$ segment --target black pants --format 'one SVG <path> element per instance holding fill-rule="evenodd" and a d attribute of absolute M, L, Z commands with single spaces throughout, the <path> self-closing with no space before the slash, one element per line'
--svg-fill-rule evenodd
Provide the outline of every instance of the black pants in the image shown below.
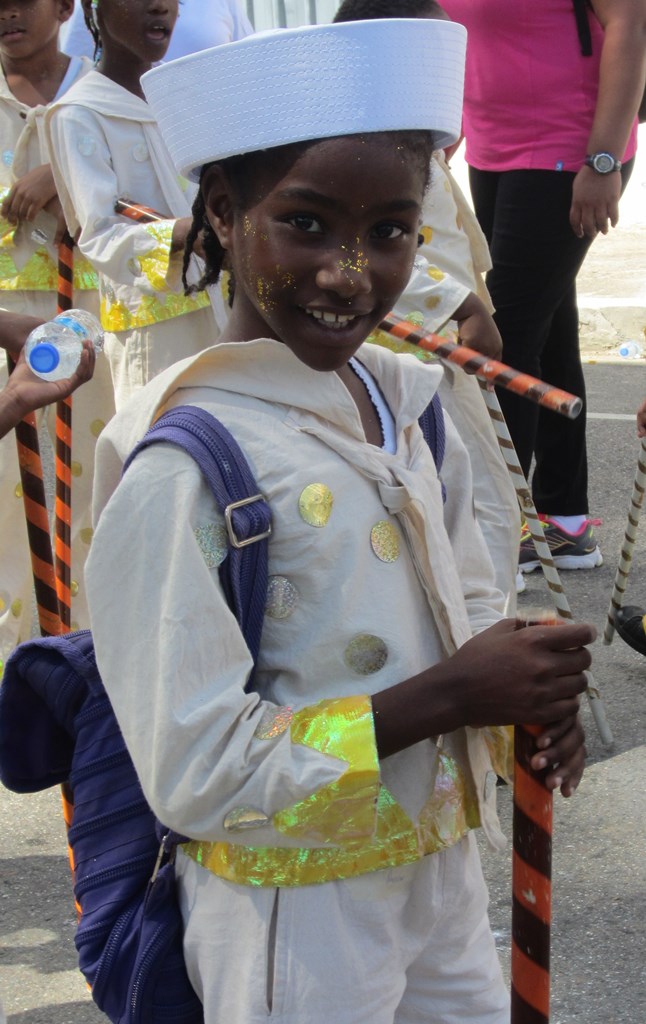
<path fill-rule="evenodd" d="M 580 357 L 576 278 L 592 240 L 576 238 L 568 222 L 574 172 L 536 171 L 490 172 L 469 168 L 470 182 L 475 210 L 490 247 L 493 266 L 486 281 L 496 310 L 494 317 L 503 340 L 503 361 L 582 398 L 584 407 L 578 418 L 572 421 L 500 388 L 498 396 L 525 475 L 529 476 L 533 454 L 536 461 L 532 483 L 533 498 L 539 513 L 573 515 L 588 513 L 585 386 Z M 625 188 L 633 165 L 632 159 L 622 169 L 622 184 Z"/>

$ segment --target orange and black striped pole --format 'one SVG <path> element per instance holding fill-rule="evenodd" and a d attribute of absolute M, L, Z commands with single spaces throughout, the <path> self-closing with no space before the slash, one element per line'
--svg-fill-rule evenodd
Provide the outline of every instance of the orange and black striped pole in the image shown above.
<path fill-rule="evenodd" d="M 551 885 L 553 814 L 553 794 L 545 785 L 544 779 L 550 767 L 537 772 L 531 767 L 531 759 L 536 753 L 536 739 L 544 730 L 539 725 L 515 726 L 514 735 L 515 766 L 514 773 L 512 879 L 511 1015 L 511 1024 L 549 1024 L 550 989 Z M 526 610 L 518 615 L 525 625 L 559 625 L 561 621 L 553 610 Z"/>
<path fill-rule="evenodd" d="M 60 620 L 51 540 L 42 466 L 35 415 L 31 412 L 15 428 L 23 498 L 39 624 L 41 635 L 48 636 L 58 635 L 62 631 Z M 7 359 L 9 372 L 13 371 L 14 363 L 8 355 Z"/>
<path fill-rule="evenodd" d="M 501 362 L 488 358 L 475 350 L 449 341 L 437 335 L 423 331 L 409 322 L 390 313 L 380 325 L 380 329 L 462 367 L 467 371 L 492 384 L 503 387 L 544 407 L 573 419 L 579 415 L 583 404 L 580 398 L 529 375 L 516 370 Z"/>
<path fill-rule="evenodd" d="M 56 584 L 61 620 L 64 631 L 69 631 L 71 623 L 71 458 L 72 434 L 72 401 L 69 397 L 56 403 L 55 475 L 56 479 L 55 514 L 55 552 Z M 64 312 L 72 307 L 73 293 L 73 241 L 66 231 L 59 247 L 58 270 L 58 312 Z"/>
<path fill-rule="evenodd" d="M 541 775 L 530 768 L 530 759 L 536 752 L 535 737 L 543 731 L 540 727 L 516 726 L 514 731 L 515 759 L 513 822 L 512 890 L 511 1008 L 511 1024 L 549 1024 L 552 831 L 553 796 L 543 783 Z"/>

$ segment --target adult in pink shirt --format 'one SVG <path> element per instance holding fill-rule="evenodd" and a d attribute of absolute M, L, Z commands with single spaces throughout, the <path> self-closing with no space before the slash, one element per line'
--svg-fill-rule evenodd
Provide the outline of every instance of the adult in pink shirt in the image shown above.
<path fill-rule="evenodd" d="M 465 93 L 464 130 L 471 188 L 476 212 L 490 245 L 493 267 L 487 278 L 502 339 L 504 361 L 582 397 L 585 411 L 572 422 L 505 392 L 499 396 L 525 475 L 529 475 L 533 454 L 536 462 L 531 488 L 537 509 L 546 517 L 546 537 L 560 568 L 587 568 L 602 564 L 601 554 L 588 519 L 585 389 L 579 349 L 576 277 L 593 237 L 618 223 L 618 200 L 631 171 L 636 145 L 636 114 L 644 86 L 646 55 L 646 0 L 580 0 L 578 20 L 570 0 L 441 0 L 449 16 L 465 25 L 469 31 Z M 521 545 L 520 568 L 527 572 L 539 565 L 530 539 Z"/>

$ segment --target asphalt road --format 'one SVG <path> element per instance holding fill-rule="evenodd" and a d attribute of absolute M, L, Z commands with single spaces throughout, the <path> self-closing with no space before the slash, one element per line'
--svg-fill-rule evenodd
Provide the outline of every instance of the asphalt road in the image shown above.
<path fill-rule="evenodd" d="M 554 920 L 552 932 L 552 1024 L 644 1024 L 646 1020 L 646 841 L 643 834 L 646 817 L 646 661 L 617 639 L 607 648 L 600 638 L 595 645 L 593 670 L 615 741 L 611 750 L 602 745 L 587 707 L 583 711 L 588 734 L 589 765 L 580 789 L 571 801 L 556 801 L 554 849 Z M 75 919 L 58 796 L 55 791 L 24 798 L 0 790 L 0 991 L 11 1024 L 92 1024 L 106 1019 L 95 1010 L 76 966 L 74 942 Z M 632 416 L 646 392 L 646 364 L 587 365 L 592 514 L 603 520 L 597 530 L 606 562 L 599 569 L 562 574 L 567 595 L 575 617 L 595 623 L 601 637 L 625 525 L 639 447 Z M 483 850 L 483 861 L 491 892 L 491 918 L 504 966 L 508 965 L 510 934 L 510 851 L 495 855 Z M 638 539 L 628 589 L 628 601 L 646 604 L 646 521 Z M 528 577 L 527 592 L 519 598 L 521 605 L 550 605 L 548 590 L 538 572 Z M 501 815 L 510 836 L 510 791 L 499 790 Z"/>

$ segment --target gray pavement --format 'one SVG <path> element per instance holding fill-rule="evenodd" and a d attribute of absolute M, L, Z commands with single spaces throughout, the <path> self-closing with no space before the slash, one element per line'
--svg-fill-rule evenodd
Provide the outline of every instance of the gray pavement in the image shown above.
<path fill-rule="evenodd" d="M 646 817 L 646 661 L 617 639 L 607 648 L 599 638 L 594 648 L 594 673 L 616 741 L 611 750 L 602 746 L 587 706 L 582 710 L 588 734 L 588 769 L 578 792 L 571 801 L 555 801 L 552 1024 L 646 1024 L 646 841 L 643 834 Z M 0 989 L 10 1024 L 92 1024 L 106 1019 L 94 1009 L 77 968 L 73 941 L 75 921 L 58 794 L 54 791 L 24 798 L 0 790 Z M 631 416 L 646 393 L 644 364 L 596 364 L 586 366 L 589 395 L 589 438 L 592 514 L 604 520 L 597 529 L 606 564 L 595 570 L 562 574 L 574 617 L 594 622 L 601 635 L 618 560 L 639 447 Z M 504 966 L 508 968 L 510 935 L 510 851 L 494 855 L 484 850 L 483 862 L 491 893 L 491 918 Z M 629 602 L 646 604 L 646 511 L 627 588 Z M 549 605 L 548 590 L 538 572 L 528 577 L 528 586 L 520 605 Z M 499 790 L 501 817 L 510 836 L 511 794 L 507 788 Z"/>

